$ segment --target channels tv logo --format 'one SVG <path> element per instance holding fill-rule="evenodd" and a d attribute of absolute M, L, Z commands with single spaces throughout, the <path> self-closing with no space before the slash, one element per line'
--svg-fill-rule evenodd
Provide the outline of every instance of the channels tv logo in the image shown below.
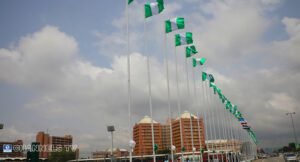
<path fill-rule="evenodd" d="M 3 144 L 3 152 L 6 153 L 11 153 L 12 151 L 12 145 L 10 144 Z"/>

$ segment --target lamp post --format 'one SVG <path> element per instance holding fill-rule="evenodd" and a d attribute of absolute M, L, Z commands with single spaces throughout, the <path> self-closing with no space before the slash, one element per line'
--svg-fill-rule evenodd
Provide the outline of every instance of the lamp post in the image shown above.
<path fill-rule="evenodd" d="M 111 146 L 111 162 L 113 162 L 113 133 L 115 130 L 114 126 L 107 126 L 107 131 L 110 132 L 111 132 L 111 137 L 112 141 Z"/>
<path fill-rule="evenodd" d="M 286 113 L 287 116 L 290 115 L 293 129 L 293 132 L 295 140 L 295 145 L 299 144 L 298 143 L 297 138 L 295 131 L 294 123 L 293 118 L 292 114 L 293 115 L 297 114 L 294 112 L 289 112 L 291 113 Z"/>

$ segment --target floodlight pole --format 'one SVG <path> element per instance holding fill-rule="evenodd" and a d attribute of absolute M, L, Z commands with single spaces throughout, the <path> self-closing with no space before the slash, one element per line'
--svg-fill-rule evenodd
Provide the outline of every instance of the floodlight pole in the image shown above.
<path fill-rule="evenodd" d="M 297 114 L 294 112 L 289 112 L 291 113 L 286 113 L 286 115 L 290 115 L 293 129 L 293 132 L 295 140 L 295 147 L 298 143 L 297 138 L 294 125 L 293 116 L 291 116 Z"/>
<path fill-rule="evenodd" d="M 113 133 L 115 130 L 114 126 L 107 126 L 107 131 L 110 132 L 111 132 L 111 140 L 112 138 L 111 145 L 111 162 L 113 162 Z"/>

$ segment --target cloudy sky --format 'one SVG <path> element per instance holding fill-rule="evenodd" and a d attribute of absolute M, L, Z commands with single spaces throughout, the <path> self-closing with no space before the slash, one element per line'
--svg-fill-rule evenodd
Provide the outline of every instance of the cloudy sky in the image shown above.
<path fill-rule="evenodd" d="M 110 147 L 110 136 L 106 131 L 106 126 L 112 124 L 116 126 L 115 145 L 122 147 L 127 146 L 129 135 L 128 130 L 127 85 L 126 26 L 125 1 L 119 0 L 101 1 L 97 0 L 83 1 L 65 0 L 37 1 L 0 0 L 0 122 L 5 124 L 4 129 L 0 131 L 0 141 L 23 139 L 27 144 L 35 140 L 35 136 L 38 131 L 48 131 L 52 135 L 73 134 L 74 142 L 80 146 L 83 155 L 88 155 L 89 152 Z M 298 137 L 300 133 L 299 125 L 300 93 L 300 72 L 300 14 L 299 9 L 300 1 L 268 0 L 251 0 L 247 1 L 231 0 L 217 0 L 207 1 L 201 0 L 165 1 L 165 10 L 159 15 L 143 21 L 143 4 L 146 0 L 136 0 L 129 8 L 130 48 L 132 71 L 132 114 L 134 123 L 149 114 L 146 61 L 146 55 L 150 54 L 154 119 L 165 123 L 168 113 L 165 66 L 163 56 L 164 43 L 163 20 L 177 16 L 186 17 L 186 30 L 193 31 L 195 44 L 201 56 L 206 57 L 208 60 L 203 69 L 214 74 L 216 82 L 230 100 L 236 104 L 243 113 L 255 131 L 261 147 L 276 147 L 284 145 L 293 140 L 289 118 L 284 113 L 296 111 L 294 120 Z M 171 100 L 173 117 L 177 114 L 173 46 L 173 33 L 166 36 L 170 66 Z M 178 48 L 177 53 L 183 53 L 179 58 L 179 80 L 183 104 L 188 104 L 185 78 L 183 48 Z M 144 23 L 147 32 L 145 40 Z M 144 48 L 145 41 L 148 46 Z"/>

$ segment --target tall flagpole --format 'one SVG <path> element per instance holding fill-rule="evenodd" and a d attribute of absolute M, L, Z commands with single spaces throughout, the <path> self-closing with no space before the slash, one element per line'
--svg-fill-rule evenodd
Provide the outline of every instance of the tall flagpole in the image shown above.
<path fill-rule="evenodd" d="M 170 142 L 171 158 L 172 162 L 174 162 L 173 144 L 172 125 L 172 116 L 171 111 L 170 94 L 169 77 L 168 59 L 167 52 L 167 36 L 168 35 L 164 34 L 164 50 L 165 58 L 166 70 L 167 86 L 168 103 L 168 111 L 170 112 L 168 112 L 170 123 L 169 127 L 170 133 Z"/>
<path fill-rule="evenodd" d="M 210 117 L 212 120 L 211 129 L 210 127 L 211 131 L 211 137 L 215 139 L 216 142 L 216 136 L 215 131 L 216 133 L 215 126 L 215 122 L 213 114 L 214 113 L 213 108 L 214 107 L 211 101 L 211 91 L 209 89 L 209 83 L 211 82 L 207 82 L 207 86 L 206 90 L 208 91 L 207 94 L 208 104 L 209 102 L 210 108 Z M 213 154 L 213 159 L 215 159 L 216 148 L 214 142 L 212 142 Z"/>
<path fill-rule="evenodd" d="M 151 81 L 150 64 L 150 58 L 149 54 L 147 50 L 147 41 L 146 24 L 146 19 L 144 19 L 144 39 L 145 39 L 144 41 L 145 45 L 144 43 L 145 52 L 147 56 L 147 73 L 148 83 L 149 99 L 149 105 L 151 120 L 151 128 L 152 140 L 153 156 L 153 161 L 156 162 L 156 158 L 154 146 L 155 145 L 154 132 L 153 116 L 152 99 L 151 85 Z"/>
<path fill-rule="evenodd" d="M 199 111 L 200 111 L 199 109 L 197 115 L 198 119 L 197 122 L 198 132 L 199 148 L 200 152 L 199 150 L 200 156 L 200 162 L 204 161 L 203 160 L 202 151 L 201 153 L 202 149 L 201 133 L 200 130 L 200 118 Z M 198 104 L 197 100 L 198 98 L 196 88 L 196 79 L 195 74 L 195 70 L 193 67 L 192 73 L 193 79 L 194 95 L 194 101 L 197 106 L 199 106 L 200 109 L 200 103 Z"/>
<path fill-rule="evenodd" d="M 191 141 L 193 161 L 195 161 L 195 154 L 194 143 L 193 130 L 192 117 L 191 110 L 193 109 L 189 108 L 187 108 L 191 111 L 189 111 L 190 121 L 190 127 Z M 188 98 L 190 98 L 190 90 L 189 83 L 188 68 L 187 61 L 188 61 L 186 57 L 185 58 L 185 62 L 186 76 L 187 84 Z"/>
<path fill-rule="evenodd" d="M 132 162 L 132 154 L 134 146 L 135 145 L 132 139 L 133 138 L 133 134 L 131 130 L 132 128 L 132 124 L 131 107 L 131 82 L 130 65 L 130 50 L 129 33 L 129 10 L 127 0 L 125 0 L 126 8 L 126 13 L 127 21 L 126 25 L 127 41 L 127 65 L 128 81 L 127 79 L 128 85 L 128 109 L 129 127 L 129 132 L 130 136 L 129 139 L 129 144 L 130 148 L 129 149 L 129 156 L 130 162 Z"/>
<path fill-rule="evenodd" d="M 208 122 L 207 118 L 208 114 L 206 111 L 207 107 L 208 108 L 208 104 L 204 105 L 207 106 L 204 108 L 203 117 L 204 115 L 204 120 L 205 134 L 205 138 L 208 139 L 208 125 L 207 120 Z M 202 87 L 202 94 L 203 104 L 207 102 L 205 102 L 206 97 L 206 93 L 204 89 L 205 89 L 205 84 L 204 82 L 206 81 L 202 81 L 201 83 Z M 206 145 L 206 149 L 208 150 L 208 145 Z M 208 159 L 209 157 L 209 151 L 208 153 Z"/>
<path fill-rule="evenodd" d="M 180 147 L 181 153 L 181 161 L 183 162 L 184 158 L 183 160 L 183 152 L 182 148 L 184 147 L 183 142 L 182 126 L 181 111 L 180 93 L 178 79 L 178 62 L 177 58 L 176 47 L 174 43 L 174 48 L 175 64 L 175 70 L 176 80 L 177 96 L 177 101 L 178 113 L 179 117 L 180 131 L 181 149 Z"/>

